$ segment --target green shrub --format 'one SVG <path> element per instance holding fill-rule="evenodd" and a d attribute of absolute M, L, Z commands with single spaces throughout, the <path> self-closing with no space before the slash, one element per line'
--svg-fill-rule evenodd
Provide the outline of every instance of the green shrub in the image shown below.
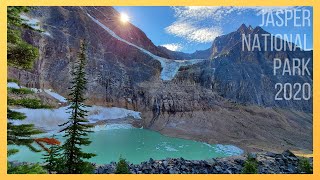
<path fill-rule="evenodd" d="M 242 174 L 257 174 L 258 172 L 258 163 L 255 158 L 249 157 L 248 157 L 244 164 L 244 166 L 242 170 Z"/>
<path fill-rule="evenodd" d="M 10 174 L 46 174 L 47 172 L 43 167 L 38 164 L 30 165 L 25 165 L 13 166 L 9 164 L 11 163 L 8 163 L 8 169 L 7 173 Z"/>
<path fill-rule="evenodd" d="M 95 169 L 95 167 L 89 162 L 83 162 L 82 169 L 83 169 L 82 172 L 84 174 L 93 174 Z"/>
<path fill-rule="evenodd" d="M 42 104 L 42 102 L 41 101 L 37 99 L 27 98 L 23 99 L 19 99 L 15 100 L 15 99 L 8 98 L 8 105 L 16 105 L 21 106 L 32 109 L 38 109 L 47 108 L 51 108 L 51 106 L 46 105 Z"/>
<path fill-rule="evenodd" d="M 22 41 L 13 45 L 14 44 L 9 44 L 7 50 L 7 62 L 9 66 L 26 69 L 32 69 L 35 59 L 38 57 L 39 53 L 37 48 L 27 43 Z"/>
<path fill-rule="evenodd" d="M 69 173 L 69 171 L 67 167 L 67 164 L 65 163 L 65 159 L 61 158 L 63 157 L 58 157 L 56 161 L 58 164 L 53 168 L 55 169 L 51 169 L 51 173 L 49 170 L 49 173 L 64 174 L 94 174 L 95 168 L 95 167 L 92 163 L 83 161 L 82 162 L 78 162 L 78 167 L 77 167 L 80 171 L 76 173 Z M 47 167 L 48 169 L 48 166 L 44 167 L 46 168 Z"/>
<path fill-rule="evenodd" d="M 9 109 L 7 109 L 7 118 L 13 120 L 24 120 L 26 117 L 24 113 L 17 112 Z"/>
<path fill-rule="evenodd" d="M 8 84 L 9 82 L 13 82 L 17 84 L 19 84 L 19 81 L 16 79 L 9 79 L 11 78 L 7 79 Z"/>
<path fill-rule="evenodd" d="M 8 157 L 15 154 L 19 152 L 19 150 L 17 149 L 8 149 L 7 152 L 7 157 Z"/>
<path fill-rule="evenodd" d="M 35 93 L 31 90 L 27 88 L 22 88 L 18 89 L 14 88 L 8 88 L 8 93 L 21 94 L 31 94 Z"/>
<path fill-rule="evenodd" d="M 116 170 L 115 174 L 131 174 L 130 169 L 129 171 L 129 167 L 126 161 L 126 160 L 121 157 L 120 158 L 118 164 L 117 162 Z"/>
<path fill-rule="evenodd" d="M 57 145 L 51 145 L 48 151 L 45 152 L 45 154 L 43 154 L 43 158 L 42 158 L 44 161 L 44 167 L 50 174 L 54 172 L 59 172 L 60 170 L 60 165 L 64 163 L 61 162 L 63 162 L 60 156 L 60 147 Z M 53 134 L 52 138 L 55 139 L 55 137 Z"/>
<path fill-rule="evenodd" d="M 300 173 L 307 174 L 313 174 L 313 168 L 310 163 L 308 159 L 309 158 L 301 158 L 300 157 L 299 162 L 298 168 Z"/>

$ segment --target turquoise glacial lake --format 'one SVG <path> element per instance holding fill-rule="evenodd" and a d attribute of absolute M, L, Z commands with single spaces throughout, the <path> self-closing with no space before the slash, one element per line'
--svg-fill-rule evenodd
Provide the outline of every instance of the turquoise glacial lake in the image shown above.
<path fill-rule="evenodd" d="M 230 145 L 208 144 L 206 143 L 165 136 L 156 132 L 144 129 L 134 128 L 130 125 L 122 124 L 117 124 L 101 127 L 96 127 L 94 132 L 89 135 L 92 142 L 89 147 L 83 146 L 84 151 L 94 153 L 98 156 L 90 159 L 89 161 L 99 164 L 105 164 L 114 161 L 118 161 L 120 156 L 121 156 L 133 164 L 138 164 L 151 158 L 156 159 L 174 158 L 183 157 L 184 159 L 195 160 L 204 160 L 219 157 L 223 157 L 242 154 L 244 152 L 237 147 Z M 9 146 L 9 149 L 14 147 L 19 149 L 18 153 L 9 157 L 9 161 L 42 162 L 42 153 L 37 153 L 30 151 L 27 147 L 21 146 L 17 147 Z M 62 135 L 58 135 L 57 138 L 62 141 L 63 141 Z M 50 135 L 46 135 L 46 137 L 50 137 Z"/>

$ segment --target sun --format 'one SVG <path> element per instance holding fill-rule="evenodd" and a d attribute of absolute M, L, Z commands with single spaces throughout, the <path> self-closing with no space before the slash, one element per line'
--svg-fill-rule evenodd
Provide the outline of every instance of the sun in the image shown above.
<path fill-rule="evenodd" d="M 124 23 L 128 22 L 130 19 L 130 17 L 125 13 L 121 13 L 120 16 L 120 21 Z"/>

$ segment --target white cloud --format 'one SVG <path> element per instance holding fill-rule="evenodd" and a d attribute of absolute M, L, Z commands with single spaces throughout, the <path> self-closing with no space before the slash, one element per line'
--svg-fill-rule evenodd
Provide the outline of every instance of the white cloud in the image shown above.
<path fill-rule="evenodd" d="M 166 44 L 160 45 L 172 51 L 180 51 L 182 49 L 182 45 L 178 43 L 173 43 L 169 44 Z"/>
<path fill-rule="evenodd" d="M 177 22 L 169 26 L 165 29 L 166 31 L 167 32 L 176 36 L 182 37 L 190 41 L 201 43 L 204 43 L 211 42 L 218 36 L 222 34 L 222 30 L 220 28 L 212 27 L 198 27 L 193 25 L 189 22 Z"/>
<path fill-rule="evenodd" d="M 216 20 L 220 20 L 225 16 L 233 12 L 237 12 L 248 11 L 250 10 L 255 12 L 258 15 L 268 12 L 274 12 L 280 10 L 292 10 L 297 8 L 301 8 L 302 7 L 292 6 L 188 6 L 184 7 L 172 7 L 175 12 L 175 16 L 179 18 L 182 18 L 187 19 L 192 18 L 202 20 L 206 18 L 213 18 Z"/>
<path fill-rule="evenodd" d="M 188 6 L 186 7 L 171 7 L 174 11 L 174 16 L 176 17 L 176 21 L 164 29 L 166 32 L 173 35 L 184 38 L 190 42 L 199 43 L 206 43 L 211 42 L 218 36 L 223 34 L 222 28 L 225 23 L 232 23 L 234 17 L 229 16 L 234 12 L 238 17 L 246 12 L 254 12 L 257 16 L 267 12 L 274 12 L 278 10 L 290 10 L 295 9 L 301 7 L 289 6 L 274 7 L 270 6 L 249 6 L 245 7 L 235 6 Z M 240 22 L 241 24 L 246 22 Z"/>
<path fill-rule="evenodd" d="M 179 18 L 198 18 L 196 19 L 203 18 L 207 18 L 209 17 L 217 11 L 220 7 L 208 6 L 189 6 L 185 7 L 173 7 L 173 8 L 175 12 L 175 16 Z"/>
<path fill-rule="evenodd" d="M 209 42 L 213 42 L 214 39 L 222 34 L 222 30 L 214 27 L 212 28 L 201 28 L 194 31 L 188 36 L 188 38 L 194 41 L 204 43 Z"/>
<path fill-rule="evenodd" d="M 222 31 L 220 27 L 216 26 L 217 27 L 211 26 L 214 24 L 207 24 L 201 23 L 205 20 L 214 18 L 211 16 L 221 7 L 216 7 L 194 6 L 190 6 L 186 7 L 172 7 L 174 11 L 174 14 L 177 19 L 174 23 L 165 28 L 165 31 L 170 34 L 183 38 L 190 42 L 199 43 L 207 43 L 212 42 L 218 36 L 222 35 Z M 216 20 L 221 17 L 215 16 Z"/>

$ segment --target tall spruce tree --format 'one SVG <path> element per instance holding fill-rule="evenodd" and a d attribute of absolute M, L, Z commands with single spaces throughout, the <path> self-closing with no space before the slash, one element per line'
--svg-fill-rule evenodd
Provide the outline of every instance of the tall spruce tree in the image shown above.
<path fill-rule="evenodd" d="M 71 80 L 72 85 L 70 89 L 69 100 L 70 104 L 69 109 L 70 115 L 69 119 L 66 123 L 59 125 L 65 128 L 60 132 L 65 132 L 66 139 L 62 147 L 62 151 L 63 160 L 65 168 L 64 173 L 73 174 L 77 174 L 88 173 L 88 164 L 85 160 L 96 155 L 91 153 L 86 153 L 81 150 L 81 146 L 88 146 L 91 142 L 87 136 L 90 131 L 89 128 L 93 126 L 87 124 L 88 120 L 84 119 L 88 111 L 84 110 L 87 106 L 84 103 L 85 99 L 84 97 L 84 93 L 86 89 L 86 85 L 87 81 L 85 72 L 86 58 L 86 53 L 85 55 L 86 48 L 85 43 L 81 40 L 80 46 L 80 50 L 78 54 L 78 61 L 75 65 L 72 74 L 73 79 Z"/>

